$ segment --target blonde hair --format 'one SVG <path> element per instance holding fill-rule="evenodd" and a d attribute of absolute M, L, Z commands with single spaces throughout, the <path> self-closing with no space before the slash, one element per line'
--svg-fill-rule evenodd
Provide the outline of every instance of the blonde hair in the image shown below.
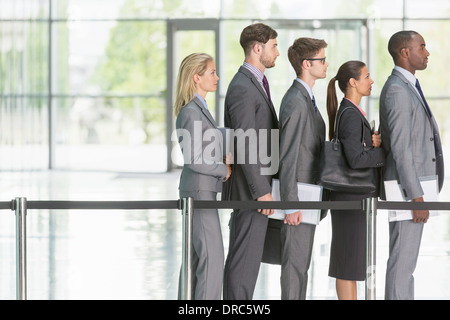
<path fill-rule="evenodd" d="M 213 60 L 212 56 L 205 53 L 193 53 L 184 58 L 180 65 L 179 71 L 177 79 L 175 99 L 174 108 L 174 113 L 176 117 L 179 114 L 182 108 L 194 98 L 196 90 L 195 84 L 193 78 L 194 74 L 203 75 L 206 71 L 208 62 Z"/>

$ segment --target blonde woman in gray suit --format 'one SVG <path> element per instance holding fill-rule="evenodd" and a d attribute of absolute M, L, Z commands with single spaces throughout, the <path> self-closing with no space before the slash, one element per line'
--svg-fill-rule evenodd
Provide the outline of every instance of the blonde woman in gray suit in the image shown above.
<path fill-rule="evenodd" d="M 231 173 L 230 165 L 224 163 L 222 153 L 222 141 L 220 133 L 212 116 L 208 110 L 205 98 L 208 92 L 216 91 L 218 80 L 215 64 L 211 56 L 203 53 L 195 53 L 186 57 L 181 63 L 177 80 L 176 97 L 174 108 L 178 140 L 183 153 L 184 163 L 180 179 L 179 192 L 181 198 L 191 197 L 197 200 L 216 200 L 217 192 L 220 192 L 223 181 L 227 180 Z M 192 268 L 193 278 L 192 295 L 195 300 L 215 300 L 221 298 L 224 261 L 224 251 L 219 218 L 217 209 L 196 209 L 193 218 L 193 255 Z"/>

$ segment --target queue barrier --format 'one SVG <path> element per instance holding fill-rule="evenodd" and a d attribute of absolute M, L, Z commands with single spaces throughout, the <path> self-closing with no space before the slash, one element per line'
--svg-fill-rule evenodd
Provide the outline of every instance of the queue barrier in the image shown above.
<path fill-rule="evenodd" d="M 266 201 L 262 202 L 252 201 L 213 201 L 195 200 L 191 198 L 163 201 L 29 201 L 23 197 L 19 197 L 7 202 L 0 202 L 0 210 L 10 210 L 15 211 L 16 237 L 16 300 L 27 300 L 26 247 L 27 242 L 26 235 L 26 218 L 28 209 L 51 210 L 118 210 L 178 209 L 182 211 L 182 246 L 181 299 L 192 300 L 191 291 L 192 276 L 191 271 L 192 239 L 192 226 L 194 207 L 200 209 L 212 208 L 221 209 L 232 209 L 236 208 L 245 209 L 320 209 L 347 210 L 364 210 L 366 214 L 367 244 L 365 294 L 366 300 L 376 300 L 376 278 L 375 274 L 376 258 L 376 220 L 377 210 L 450 210 L 450 202 L 406 202 L 380 201 L 376 198 L 370 198 L 360 201 L 343 201 L 335 202 L 327 201 L 315 202 L 301 201 L 297 202 L 293 201 L 284 202 L 280 201 Z"/>

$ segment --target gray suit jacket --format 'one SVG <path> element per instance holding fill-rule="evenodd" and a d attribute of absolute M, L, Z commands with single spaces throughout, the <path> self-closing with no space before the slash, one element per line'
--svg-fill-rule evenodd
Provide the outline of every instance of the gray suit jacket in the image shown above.
<path fill-rule="evenodd" d="M 398 180 L 403 189 L 405 198 L 409 200 L 422 196 L 423 192 L 418 178 L 425 176 L 438 175 L 439 181 L 439 189 L 442 188 L 444 173 L 444 164 L 442 154 L 442 149 L 438 126 L 434 118 L 429 115 L 421 98 L 414 87 L 401 73 L 394 69 L 383 88 L 380 97 L 380 118 L 382 145 L 386 155 L 386 162 L 383 172 L 384 180 Z M 435 149 L 435 141 L 440 151 L 437 155 Z"/>
<path fill-rule="evenodd" d="M 256 146 L 252 145 L 250 149 L 249 139 L 245 139 L 245 150 L 238 150 L 236 140 L 242 139 L 242 135 L 238 135 L 234 143 L 234 163 L 232 166 L 232 175 L 225 183 L 223 189 L 222 196 L 224 200 L 252 200 L 271 192 L 271 187 L 272 175 L 265 175 L 261 174 L 261 168 L 268 167 L 272 165 L 263 162 L 260 155 L 271 155 L 271 129 L 278 129 L 278 122 L 276 112 L 272 104 L 269 100 L 264 90 L 258 82 L 255 76 L 247 69 L 241 66 L 229 85 L 225 99 L 225 108 L 224 121 L 225 127 L 234 129 L 236 134 L 238 129 L 242 129 L 244 133 L 256 133 L 257 137 Z M 257 156 L 256 162 L 251 161 L 249 152 L 252 148 L 256 148 Z M 268 141 L 263 147 L 267 150 L 262 150 L 260 145 L 261 141 Z M 241 156 L 245 156 L 245 161 L 238 161 Z"/>
<path fill-rule="evenodd" d="M 322 147 L 325 140 L 325 123 L 319 111 L 315 112 L 313 104 L 309 94 L 302 84 L 295 80 L 284 96 L 281 103 L 279 120 L 280 134 L 280 165 L 279 169 L 280 193 L 282 201 L 298 201 L 298 195 L 297 182 L 312 184 L 316 184 L 319 172 L 319 161 Z"/>
<path fill-rule="evenodd" d="M 180 191 L 208 191 L 221 192 L 222 183 L 227 174 L 227 170 L 226 166 L 223 162 L 222 147 L 222 137 L 220 132 L 217 128 L 214 120 L 209 111 L 203 107 L 202 103 L 196 96 L 192 101 L 182 108 L 176 120 L 176 124 L 178 140 L 183 153 L 184 160 L 184 164 L 181 175 L 179 187 Z"/>

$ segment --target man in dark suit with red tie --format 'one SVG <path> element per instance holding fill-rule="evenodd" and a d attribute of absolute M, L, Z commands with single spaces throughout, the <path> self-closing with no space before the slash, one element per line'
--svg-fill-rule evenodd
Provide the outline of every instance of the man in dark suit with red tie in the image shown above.
<path fill-rule="evenodd" d="M 264 75 L 265 69 L 274 67 L 275 61 L 279 54 L 277 47 L 277 32 L 267 25 L 261 23 L 257 23 L 244 28 L 241 34 L 240 43 L 244 50 L 245 60 L 230 83 L 225 99 L 225 126 L 234 131 L 234 162 L 232 166 L 232 177 L 224 184 L 222 200 L 243 200 L 272 201 L 271 190 L 272 175 L 278 171 L 278 163 L 268 163 L 261 156 L 278 157 L 278 147 L 272 155 L 272 129 L 278 129 L 278 122 L 276 112 L 272 103 L 267 79 Z M 268 221 L 268 215 L 272 214 L 274 210 L 234 209 L 230 221 L 230 240 L 229 251 L 225 266 L 223 299 L 234 299 L 247 300 L 252 299 L 262 257 Z M 261 145 L 262 140 L 267 143 Z"/>

